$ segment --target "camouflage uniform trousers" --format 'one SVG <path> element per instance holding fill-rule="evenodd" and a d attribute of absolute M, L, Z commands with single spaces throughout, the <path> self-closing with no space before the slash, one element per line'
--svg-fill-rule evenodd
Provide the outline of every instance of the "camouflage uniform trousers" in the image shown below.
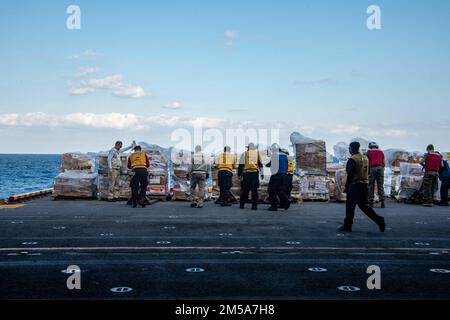
<path fill-rule="evenodd" d="M 385 200 L 384 183 L 384 167 L 380 166 L 375 166 L 377 167 L 371 167 L 369 173 L 369 202 L 373 202 L 374 198 L 375 184 L 377 185 L 378 195 L 380 201 Z"/>
<path fill-rule="evenodd" d="M 423 184 L 423 191 L 425 202 L 425 203 L 429 204 L 433 204 L 434 193 L 438 184 L 438 172 L 428 171 L 424 173 Z"/>
<path fill-rule="evenodd" d="M 191 203 L 199 205 L 203 205 L 206 193 L 206 173 L 192 173 L 190 179 L 190 191 Z M 196 189 L 198 185 L 198 192 L 196 192 Z"/>

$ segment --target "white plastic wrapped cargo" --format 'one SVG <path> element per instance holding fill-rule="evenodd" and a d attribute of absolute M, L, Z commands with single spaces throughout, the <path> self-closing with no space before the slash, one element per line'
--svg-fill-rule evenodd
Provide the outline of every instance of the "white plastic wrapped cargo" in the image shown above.
<path fill-rule="evenodd" d="M 357 137 L 350 140 L 350 144 L 352 142 L 359 142 L 360 144 L 360 152 L 362 153 L 366 153 L 369 149 L 369 143 L 371 142 L 365 139 L 360 137 Z"/>
<path fill-rule="evenodd" d="M 346 143 L 344 142 L 340 142 L 333 146 L 334 156 L 342 163 L 347 161 L 350 156 L 349 149 L 349 145 Z"/>
<path fill-rule="evenodd" d="M 94 173 L 90 173 L 86 171 L 80 170 L 66 170 L 65 172 L 61 173 L 55 178 L 54 187 L 53 198 L 68 198 L 72 199 L 85 198 L 96 198 L 97 194 L 97 181 L 98 175 Z"/>

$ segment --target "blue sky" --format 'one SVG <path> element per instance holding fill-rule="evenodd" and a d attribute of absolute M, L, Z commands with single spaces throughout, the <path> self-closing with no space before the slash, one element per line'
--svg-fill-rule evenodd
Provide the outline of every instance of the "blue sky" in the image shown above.
<path fill-rule="evenodd" d="M 30 1 L 3 1 L 0 5 L 0 69 L 3 75 L 0 79 L 0 153 L 17 152 L 40 152 L 93 151 L 107 149 L 116 139 L 145 141 L 170 146 L 170 134 L 177 128 L 190 128 L 199 121 L 210 128 L 226 129 L 246 126 L 258 128 L 280 128 L 280 142 L 286 146 L 292 130 L 327 141 L 330 151 L 334 143 L 359 136 L 379 142 L 383 148 L 395 147 L 422 151 L 428 143 L 434 143 L 441 150 L 450 151 L 450 118 L 449 114 L 450 88 L 450 1 L 320 1 L 136 1 Z M 373 3 L 381 8 L 382 29 L 369 31 L 366 26 L 367 7 Z M 66 9 L 71 3 L 81 7 L 81 30 L 68 30 Z"/>

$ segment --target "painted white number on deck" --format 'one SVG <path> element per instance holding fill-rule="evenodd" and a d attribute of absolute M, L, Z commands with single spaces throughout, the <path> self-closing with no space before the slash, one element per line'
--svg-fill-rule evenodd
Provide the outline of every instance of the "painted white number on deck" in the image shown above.
<path fill-rule="evenodd" d="M 110 289 L 111 292 L 118 293 L 125 293 L 133 291 L 133 289 L 129 287 L 117 287 Z"/>
<path fill-rule="evenodd" d="M 338 290 L 350 292 L 353 292 L 360 291 L 360 288 L 352 286 L 342 286 L 338 287 Z"/>
<path fill-rule="evenodd" d="M 450 273 L 450 270 L 444 269 L 430 269 L 430 271 L 436 273 L 440 273 L 445 274 Z"/>
<path fill-rule="evenodd" d="M 193 273 L 197 273 L 204 272 L 205 270 L 201 268 L 189 268 L 185 270 L 188 272 Z"/>
<path fill-rule="evenodd" d="M 327 269 L 318 267 L 312 267 L 314 268 L 309 268 L 308 271 L 315 272 L 327 272 Z"/>

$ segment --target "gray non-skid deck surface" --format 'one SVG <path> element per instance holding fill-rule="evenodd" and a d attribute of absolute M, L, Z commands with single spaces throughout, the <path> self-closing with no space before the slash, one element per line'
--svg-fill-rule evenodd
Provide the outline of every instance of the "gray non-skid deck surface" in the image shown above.
<path fill-rule="evenodd" d="M 30 202 L 19 209 L 0 209 L 0 299 L 72 299 L 76 298 L 125 299 L 135 298 L 154 299 L 435 299 L 450 299 L 450 273 L 432 273 L 430 269 L 450 269 L 450 209 L 437 207 L 432 209 L 389 202 L 387 210 L 376 209 L 386 217 L 388 231 L 382 235 L 376 226 L 358 211 L 353 233 L 343 235 L 336 231 L 343 218 L 345 205 L 335 203 L 306 203 L 294 206 L 288 211 L 268 212 L 263 204 L 259 211 L 241 210 L 236 206 L 224 208 L 208 203 L 201 209 L 192 209 L 184 202 L 158 203 L 149 207 L 133 209 L 123 203 L 109 203 L 97 201 L 52 201 L 50 197 Z M 65 285 L 68 274 L 61 272 L 70 265 L 78 265 L 81 269 L 81 290 L 68 290 Z M 371 265 L 378 265 L 381 269 L 382 290 L 368 290 L 366 268 Z M 114 293 L 109 290 L 114 287 L 132 287 L 133 291 L 125 293 Z M 348 292 L 337 290 L 341 286 L 358 286 L 360 291 Z M 326 272 L 317 273 L 309 271 L 311 267 L 326 268 Z M 185 272 L 189 268 L 202 268 L 205 272 L 193 273 Z"/>

